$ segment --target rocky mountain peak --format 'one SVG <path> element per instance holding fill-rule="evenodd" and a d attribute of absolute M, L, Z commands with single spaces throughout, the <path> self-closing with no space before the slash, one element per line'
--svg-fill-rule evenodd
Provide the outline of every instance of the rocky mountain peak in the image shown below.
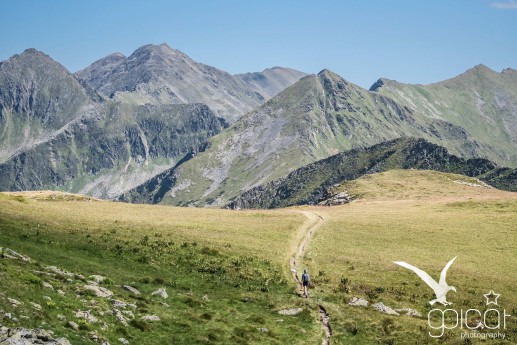
<path fill-rule="evenodd" d="M 14 55 L 6 61 L 2 61 L 0 64 L 4 69 L 10 67 L 13 72 L 19 69 L 24 67 L 33 69 L 38 68 L 50 68 L 50 67 L 59 69 L 62 72 L 68 74 L 68 70 L 63 66 L 54 60 L 46 54 L 34 48 L 29 48 L 19 54 Z"/>
<path fill-rule="evenodd" d="M 483 78 L 483 79 L 500 74 L 483 64 L 479 64 L 475 66 L 474 66 L 458 76 L 458 77 L 452 79 L 461 78 Z"/>
<path fill-rule="evenodd" d="M 379 78 L 376 82 L 372 84 L 372 85 L 369 89 L 369 91 L 376 92 L 385 85 L 387 80 L 383 78 Z"/>

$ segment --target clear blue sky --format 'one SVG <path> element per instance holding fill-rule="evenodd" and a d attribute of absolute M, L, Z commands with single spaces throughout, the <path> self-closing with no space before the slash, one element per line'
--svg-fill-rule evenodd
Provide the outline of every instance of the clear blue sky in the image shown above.
<path fill-rule="evenodd" d="M 508 67 L 517 68 L 517 0 L 445 0 L 419 1 L 413 0 L 297 1 L 193 0 L 178 1 L 86 0 L 82 1 L 62 0 L 0 0 L 0 61 L 31 47 L 41 50 L 74 72 L 104 56 L 117 51 L 127 55 L 143 44 L 165 42 L 199 61 L 233 73 L 262 70 L 272 66 L 286 66 L 313 73 L 327 68 L 364 87 L 369 87 L 379 76 L 411 83 L 429 83 L 452 77 L 481 62 L 498 71 Z"/>

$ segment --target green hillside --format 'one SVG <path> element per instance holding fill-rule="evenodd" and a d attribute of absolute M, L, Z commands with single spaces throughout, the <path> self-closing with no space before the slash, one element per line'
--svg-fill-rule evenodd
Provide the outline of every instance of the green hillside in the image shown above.
<path fill-rule="evenodd" d="M 404 84 L 389 80 L 381 79 L 372 86 L 371 90 L 394 99 L 397 103 L 424 114 L 430 118 L 439 119 L 461 127 L 474 138 L 479 145 L 480 156 L 490 159 L 504 166 L 516 167 L 517 158 L 517 119 L 516 115 L 517 95 L 517 71 L 510 69 L 506 69 L 498 73 L 483 65 L 479 65 L 454 78 L 428 85 L 420 85 Z"/>

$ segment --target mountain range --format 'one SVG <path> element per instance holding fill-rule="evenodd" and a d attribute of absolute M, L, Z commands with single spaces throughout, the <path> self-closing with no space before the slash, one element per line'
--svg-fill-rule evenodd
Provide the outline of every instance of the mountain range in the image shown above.
<path fill-rule="evenodd" d="M 0 63 L 0 190 L 56 189 L 133 202 L 222 207 L 233 201 L 244 200 L 243 194 L 282 179 L 301 168 L 345 151 L 362 149 L 401 138 L 422 138 L 468 164 L 468 159 L 482 158 L 491 166 L 482 173 L 491 175 L 490 181 L 499 181 L 497 185 L 511 190 L 513 183 L 507 177 L 513 172 L 499 167 L 517 167 L 517 71 L 509 68 L 500 73 L 479 65 L 452 79 L 429 85 L 411 85 L 380 78 L 368 91 L 327 70 L 311 75 L 288 68 L 275 67 L 259 72 L 233 75 L 195 61 L 179 51 L 162 44 L 142 46 L 128 57 L 116 52 L 73 74 L 42 52 L 31 48 Z"/>
<path fill-rule="evenodd" d="M 95 62 L 88 67 L 76 73 L 76 76 L 105 97 L 132 104 L 180 104 L 203 103 L 209 106 L 216 115 L 232 123 L 245 113 L 260 105 L 286 87 L 303 77 L 305 73 L 286 68 L 275 67 L 262 72 L 233 75 L 213 67 L 196 62 L 186 55 L 178 50 L 170 48 L 167 44 L 143 46 L 127 57 L 119 53 L 112 54 Z"/>
<path fill-rule="evenodd" d="M 505 117 L 505 109 L 489 113 L 493 122 L 479 122 L 477 127 L 470 120 L 480 118 L 475 114 L 464 114 L 460 111 L 469 101 L 448 103 L 450 113 L 462 114 L 464 118 L 448 120 L 445 116 L 432 115 L 411 103 L 405 104 L 395 100 L 378 85 L 371 92 L 345 80 L 331 71 L 323 70 L 317 75 L 306 76 L 255 110 L 245 115 L 233 126 L 208 141 L 207 148 L 191 160 L 164 173 L 124 195 L 120 199 L 128 201 L 200 206 L 223 206 L 244 191 L 280 178 L 305 165 L 346 150 L 365 147 L 402 137 L 419 137 L 446 148 L 452 154 L 466 158 L 482 157 L 504 166 L 515 166 L 516 160 L 511 159 L 517 150 L 517 144 L 511 140 L 503 141 L 486 133 L 492 126 L 509 137 L 515 135 L 514 126 L 499 126 Z M 449 95 L 464 94 L 466 88 L 479 86 L 467 79 L 462 75 L 456 83 L 456 88 L 449 87 Z M 484 94 L 485 103 L 498 96 L 499 89 L 487 87 Z M 509 96 L 505 99 L 517 106 L 517 93 L 509 88 L 504 90 Z M 467 71 L 466 75 L 477 75 L 480 67 Z M 509 121 L 517 121 L 517 107 L 512 116 L 508 116 Z M 501 79 L 506 80 L 506 73 L 496 74 Z"/>
<path fill-rule="evenodd" d="M 302 167 L 279 179 L 246 191 L 226 206 L 231 209 L 252 208 L 273 208 L 307 204 L 316 205 L 334 197 L 336 187 L 348 181 L 357 179 L 365 175 L 377 173 L 395 169 L 412 169 L 431 170 L 449 173 L 454 173 L 477 178 L 484 182 L 502 189 L 517 191 L 517 169 L 502 169 L 492 162 L 485 159 L 478 158 L 464 159 L 451 154 L 443 147 L 430 143 L 424 139 L 408 138 L 401 138 L 362 149 L 356 149 L 340 153 Z M 488 187 L 488 185 L 479 184 L 475 187 Z"/>
<path fill-rule="evenodd" d="M 305 74 L 294 70 L 277 67 L 258 73 L 234 76 L 212 67 L 196 63 L 182 53 L 163 44 L 158 46 L 150 45 L 139 48 L 128 59 L 120 54 L 113 54 L 96 62 L 74 75 L 45 54 L 34 49 L 29 49 L 0 64 L 0 190 L 58 189 L 83 193 L 105 198 L 113 198 L 141 184 L 165 170 L 174 166 L 186 156 L 193 153 L 210 137 L 218 133 L 246 110 L 267 100 L 277 89 L 286 87 Z M 175 95 L 181 98 L 163 98 L 164 94 Z"/>

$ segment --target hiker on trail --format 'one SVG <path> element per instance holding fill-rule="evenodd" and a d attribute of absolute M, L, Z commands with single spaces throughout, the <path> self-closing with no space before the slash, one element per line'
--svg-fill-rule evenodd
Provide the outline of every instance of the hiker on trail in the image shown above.
<path fill-rule="evenodd" d="M 302 280 L 301 278 L 303 289 L 303 296 L 307 298 L 308 296 L 308 288 L 310 284 L 310 277 L 306 270 L 304 270 L 304 272 L 302 275 Z"/>

